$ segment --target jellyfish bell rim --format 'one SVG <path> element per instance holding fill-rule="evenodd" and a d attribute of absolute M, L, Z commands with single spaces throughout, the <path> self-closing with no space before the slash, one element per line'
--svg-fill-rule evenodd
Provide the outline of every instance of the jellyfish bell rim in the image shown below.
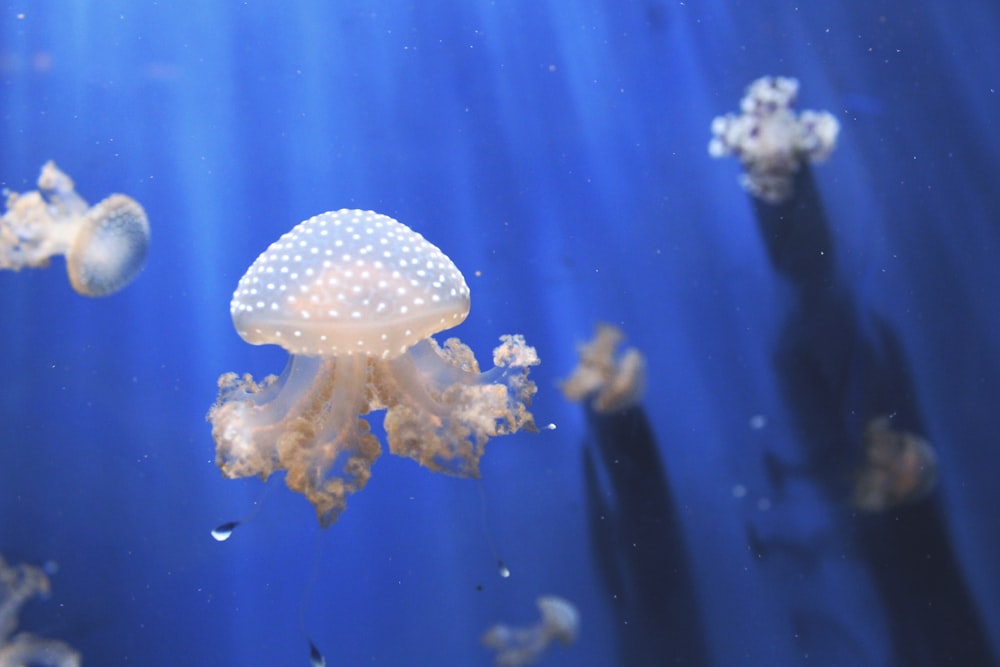
<path fill-rule="evenodd" d="M 423 328 L 429 333 L 412 342 L 405 344 L 399 337 L 382 339 L 386 344 L 394 346 L 385 350 L 373 350 L 362 347 L 353 348 L 346 346 L 341 349 L 323 349 L 296 342 L 303 338 L 312 339 L 304 330 L 314 328 L 317 332 L 336 328 L 342 338 L 344 330 L 358 331 L 372 328 L 371 325 L 355 326 L 350 323 L 327 324 L 321 323 L 312 327 L 304 326 L 301 322 L 291 320 L 269 321 L 271 331 L 264 331 L 259 328 L 249 329 L 241 326 L 237 320 L 238 314 L 233 312 L 233 321 L 237 334 L 247 343 L 253 345 L 276 345 L 295 355 L 316 356 L 363 356 L 388 360 L 401 356 L 412 347 L 421 341 L 443 331 L 447 331 L 461 324 L 468 316 L 469 309 L 453 314 L 452 321 L 433 328 Z M 420 321 L 415 318 L 414 323 Z"/>
<path fill-rule="evenodd" d="M 145 267 L 150 237 L 150 228 L 146 212 L 138 201 L 124 194 L 112 194 L 88 210 L 66 254 L 67 270 L 72 287 L 79 293 L 86 296 L 100 297 L 109 295 L 120 290 L 133 281 Z"/>

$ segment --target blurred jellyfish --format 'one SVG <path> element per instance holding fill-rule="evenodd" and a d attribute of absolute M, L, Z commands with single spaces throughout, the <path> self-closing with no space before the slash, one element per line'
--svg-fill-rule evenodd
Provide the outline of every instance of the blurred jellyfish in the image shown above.
<path fill-rule="evenodd" d="M 891 428 L 889 418 L 884 416 L 870 420 L 863 435 L 865 454 L 865 461 L 857 474 L 852 495 L 852 505 L 861 510 L 871 512 L 885 511 L 920 500 L 933 490 L 937 481 L 937 468 L 936 457 L 930 443 L 917 435 Z"/>
<path fill-rule="evenodd" d="M 541 620 L 535 625 L 518 629 L 501 623 L 491 626 L 480 640 L 484 645 L 497 651 L 495 663 L 498 667 L 520 667 L 533 664 L 538 661 L 554 639 L 567 646 L 574 643 L 579 633 L 579 612 L 573 604 L 563 598 L 553 595 L 540 597 L 535 601 L 541 613 Z"/>
<path fill-rule="evenodd" d="M 770 204 L 781 204 L 793 196 L 793 181 L 803 162 L 821 162 L 827 159 L 834 149 L 839 131 L 839 123 L 831 113 L 806 110 L 797 115 L 794 109 L 799 83 L 795 78 L 765 76 L 750 84 L 741 103 L 741 115 L 728 114 L 714 118 L 711 127 L 713 137 L 708 145 L 709 154 L 716 158 L 732 155 L 740 160 L 745 170 L 740 180 L 744 188 L 754 196 Z"/>
<path fill-rule="evenodd" d="M 33 597 L 48 595 L 50 588 L 49 580 L 42 569 L 29 565 L 8 566 L 0 554 L 0 667 L 22 667 L 26 665 L 46 665 L 54 667 L 79 667 L 81 663 L 80 655 L 67 644 L 61 641 L 42 638 L 25 632 L 14 634 L 18 624 L 19 611 L 26 601 Z"/>
<path fill-rule="evenodd" d="M 528 378 L 528 370 L 540 360 L 519 334 L 502 336 L 493 356 L 495 367 L 481 374 L 472 350 L 453 337 L 440 346 L 431 335 L 460 324 L 469 312 L 470 294 L 463 276 L 449 258 L 420 235 L 394 219 L 370 211 L 344 210 L 324 213 L 302 222 L 269 247 L 242 276 L 231 302 L 231 313 L 237 333 L 250 344 L 278 344 L 291 354 L 281 377 L 269 376 L 258 384 L 248 375 L 225 374 L 219 379 L 220 394 L 208 415 L 216 445 L 217 464 L 230 479 L 255 475 L 265 479 L 276 470 L 286 470 L 286 485 L 310 499 L 324 528 L 344 512 L 347 496 L 364 488 L 381 447 L 362 415 L 385 408 L 384 426 L 391 453 L 412 458 L 433 471 L 463 477 L 479 477 L 479 461 L 489 437 L 535 428 L 528 407 L 537 387 Z"/>
<path fill-rule="evenodd" d="M 92 207 L 75 192 L 73 181 L 50 160 L 42 168 L 37 191 L 18 193 L 7 191 L 6 211 L 0 221 L 0 269 L 19 270 L 26 267 L 46 267 L 53 255 L 65 255 L 71 285 L 79 294 L 95 297 L 106 296 L 121 289 L 135 278 L 144 266 L 149 242 L 149 225 L 143 208 L 132 198 L 119 194 L 111 195 Z"/>
<path fill-rule="evenodd" d="M 591 341 L 579 346 L 579 364 L 569 378 L 559 387 L 567 399 L 576 402 L 590 399 L 592 408 L 599 413 L 605 414 L 624 410 L 639 403 L 645 388 L 645 358 L 636 348 L 627 348 L 621 355 L 617 355 L 618 347 L 624 339 L 624 333 L 618 328 L 608 323 L 598 323 L 595 328 L 595 336 Z"/>

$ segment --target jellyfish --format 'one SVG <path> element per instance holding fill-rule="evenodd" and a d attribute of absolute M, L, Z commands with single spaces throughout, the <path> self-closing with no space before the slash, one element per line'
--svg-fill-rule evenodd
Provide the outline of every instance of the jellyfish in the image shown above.
<path fill-rule="evenodd" d="M 744 169 L 740 182 L 750 194 L 770 204 L 781 204 L 792 197 L 795 176 L 804 162 L 817 163 L 825 161 L 834 150 L 840 125 L 831 113 L 806 110 L 797 115 L 794 109 L 799 83 L 795 78 L 764 76 L 749 85 L 741 102 L 741 113 L 715 117 L 711 126 L 713 136 L 708 147 L 709 154 L 715 158 L 732 155 L 740 160 Z"/>
<path fill-rule="evenodd" d="M 597 323 L 594 338 L 589 342 L 579 346 L 579 363 L 571 376 L 559 386 L 567 400 L 578 402 L 589 399 L 592 408 L 598 413 L 605 414 L 622 411 L 639 403 L 645 388 L 645 358 L 637 348 L 627 348 L 621 355 L 617 355 L 618 348 L 624 338 L 623 332 L 612 324 Z"/>
<path fill-rule="evenodd" d="M 537 624 L 523 628 L 511 627 L 505 624 L 495 624 L 486 631 L 480 640 L 484 645 L 497 651 L 495 663 L 498 667 L 522 667 L 536 663 L 555 639 L 566 646 L 573 644 L 579 633 L 579 613 L 575 606 L 567 600 L 559 596 L 549 595 L 537 598 L 536 604 L 541 614 L 541 619 Z"/>
<path fill-rule="evenodd" d="M 49 579 L 40 568 L 30 565 L 9 566 L 0 554 L 0 667 L 22 667 L 29 664 L 56 667 L 79 667 L 81 663 L 80 655 L 71 647 L 62 641 L 42 638 L 25 632 L 14 634 L 17 628 L 20 609 L 30 598 L 48 595 L 50 588 Z"/>
<path fill-rule="evenodd" d="M 140 204 L 126 195 L 113 194 L 92 207 L 76 193 L 72 179 L 50 161 L 43 166 L 37 184 L 39 190 L 22 193 L 6 191 L 6 211 L 0 219 L 0 269 L 19 270 L 26 267 L 47 267 L 53 255 L 65 255 L 67 272 L 73 289 L 83 295 L 93 297 L 107 296 L 123 288 L 135 278 L 144 266 L 149 242 L 149 227 L 146 215 Z"/>
<path fill-rule="evenodd" d="M 871 420 L 866 427 L 863 436 L 865 455 L 865 461 L 856 476 L 852 497 L 853 507 L 868 512 L 880 512 L 915 502 L 927 496 L 937 484 L 937 460 L 930 443 L 915 434 L 891 428 L 889 417 L 882 416 Z"/>
<path fill-rule="evenodd" d="M 432 335 L 460 324 L 470 311 L 470 292 L 463 276 L 448 256 L 418 233 L 389 217 L 370 211 L 342 210 L 317 215 L 297 225 L 259 256 L 239 282 L 229 307 L 235 328 L 244 341 L 256 345 L 277 344 L 291 353 L 283 373 L 257 382 L 249 375 L 225 374 L 219 378 L 219 397 L 208 416 L 216 446 L 216 463 L 227 478 L 258 476 L 265 480 L 276 471 L 285 471 L 286 485 L 312 502 L 322 527 L 330 526 L 345 509 L 347 496 L 364 488 L 382 448 L 364 415 L 385 409 L 383 424 L 390 453 L 414 459 L 432 471 L 459 477 L 479 477 L 479 462 L 490 437 L 536 428 L 528 408 L 537 387 L 528 378 L 529 368 L 539 363 L 537 354 L 520 335 L 503 335 L 493 354 L 494 368 L 482 372 L 471 349 L 454 337 L 439 345 Z"/>

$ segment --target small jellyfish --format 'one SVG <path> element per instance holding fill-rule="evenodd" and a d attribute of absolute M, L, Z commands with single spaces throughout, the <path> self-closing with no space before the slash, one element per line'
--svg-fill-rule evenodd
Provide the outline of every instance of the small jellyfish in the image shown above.
<path fill-rule="evenodd" d="M 728 114 L 714 118 L 711 127 L 713 137 L 708 145 L 709 154 L 715 158 L 732 155 L 740 160 L 744 169 L 740 182 L 750 194 L 770 204 L 781 204 L 792 197 L 794 178 L 804 162 L 818 163 L 826 160 L 834 149 L 839 131 L 839 123 L 831 113 L 806 110 L 797 115 L 794 109 L 799 83 L 793 78 L 765 76 L 750 84 L 741 103 L 741 114 Z"/>
<path fill-rule="evenodd" d="M 38 182 L 38 190 L 22 193 L 7 192 L 6 211 L 0 219 L 0 269 L 19 270 L 26 267 L 46 267 L 53 255 L 65 255 L 67 270 L 72 287 L 80 294 L 93 297 L 107 296 L 123 288 L 136 277 L 145 265 L 149 241 L 149 227 L 145 211 L 133 198 L 120 194 L 111 195 L 92 207 L 75 192 L 73 181 L 51 161 L 43 166 Z"/>
<path fill-rule="evenodd" d="M 311 640 L 308 639 L 310 659 L 310 667 L 326 667 L 326 662 L 325 658 L 321 652 Z"/>
<path fill-rule="evenodd" d="M 561 384 L 560 389 L 568 400 L 579 402 L 589 398 L 594 411 L 607 414 L 624 410 L 639 403 L 645 388 L 645 358 L 636 348 L 627 348 L 619 357 L 618 348 L 624 338 L 624 333 L 618 328 L 608 323 L 598 323 L 595 328 L 595 336 L 591 341 L 579 346 L 579 364 L 570 377 Z"/>
<path fill-rule="evenodd" d="M 937 480 L 937 468 L 936 457 L 930 443 L 915 434 L 891 428 L 889 417 L 884 416 L 870 420 L 863 435 L 865 460 L 856 477 L 852 497 L 853 507 L 868 512 L 880 512 L 915 502 L 927 496 L 935 487 Z"/>
<path fill-rule="evenodd" d="M 495 663 L 498 667 L 522 667 L 536 663 L 555 639 L 567 646 L 574 643 L 579 633 L 579 612 L 573 604 L 561 597 L 551 595 L 538 597 L 536 603 L 541 613 L 541 620 L 536 625 L 520 628 L 511 627 L 505 624 L 496 624 L 489 628 L 480 639 L 484 645 L 497 651 Z"/>
<path fill-rule="evenodd" d="M 227 521 L 213 529 L 210 534 L 216 541 L 220 542 L 227 541 L 232 535 L 236 528 L 240 525 L 240 521 Z"/>
<path fill-rule="evenodd" d="M 385 409 L 383 426 L 391 453 L 412 458 L 435 472 L 464 477 L 479 477 L 479 461 L 489 437 L 535 428 L 528 407 L 537 387 L 528 378 L 528 370 L 540 360 L 520 335 L 504 335 L 492 358 L 495 367 L 482 373 L 472 351 L 455 337 L 439 345 L 431 335 L 462 323 L 470 308 L 469 287 L 453 262 L 419 234 L 392 218 L 370 211 L 344 210 L 324 213 L 304 221 L 276 241 L 250 266 L 233 295 L 231 313 L 237 333 L 250 344 L 279 344 L 291 354 L 281 377 L 270 376 L 258 383 L 249 375 L 224 374 L 219 381 L 220 395 L 208 415 L 216 445 L 216 462 L 226 477 L 237 478 L 286 471 L 286 484 L 312 502 L 322 527 L 332 524 L 345 509 L 347 496 L 364 488 L 382 448 L 363 415 Z"/>
<path fill-rule="evenodd" d="M 0 667 L 22 667 L 26 665 L 46 665 L 52 667 L 81 667 L 81 656 L 66 643 L 58 640 L 47 639 L 23 632 L 14 634 L 19 622 L 19 613 L 22 606 L 32 597 L 48 595 L 50 588 L 48 577 L 40 568 L 29 565 L 8 566 L 0 554 Z"/>

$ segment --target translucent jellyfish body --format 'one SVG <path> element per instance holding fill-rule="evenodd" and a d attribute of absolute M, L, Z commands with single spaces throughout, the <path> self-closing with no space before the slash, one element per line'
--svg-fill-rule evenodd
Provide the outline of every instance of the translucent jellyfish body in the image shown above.
<path fill-rule="evenodd" d="M 799 84 L 795 78 L 763 77 L 750 84 L 741 103 L 741 114 L 728 114 L 714 118 L 711 127 L 713 137 L 708 146 L 709 154 L 716 158 L 732 155 L 741 161 L 744 171 L 741 180 L 743 187 L 755 197 L 772 204 L 779 204 L 792 198 L 795 173 L 799 171 L 803 162 L 823 162 L 834 151 L 840 123 L 829 112 L 804 111 L 798 115 L 794 110 Z"/>
<path fill-rule="evenodd" d="M 627 348 L 619 356 L 618 349 L 624 338 L 624 333 L 612 324 L 597 323 L 594 338 L 589 342 L 579 346 L 579 364 L 570 377 L 561 384 L 560 389 L 568 400 L 578 402 L 589 399 L 592 408 L 599 413 L 606 414 L 621 411 L 638 404 L 641 400 L 645 387 L 645 358 L 637 348 Z"/>
<path fill-rule="evenodd" d="M 75 192 L 73 181 L 51 161 L 43 166 L 38 182 L 38 190 L 24 193 L 7 192 L 6 211 L 0 221 L 0 269 L 19 270 L 26 267 L 47 267 L 52 256 L 65 255 L 71 285 L 81 295 L 96 297 L 105 296 L 120 290 L 135 278 L 145 265 L 149 241 L 149 224 L 143 208 L 132 198 L 119 194 L 111 195 L 92 207 Z"/>
<path fill-rule="evenodd" d="M 0 555 L 0 667 L 22 667 L 26 665 L 45 665 L 51 667 L 79 667 L 81 663 L 80 655 L 69 645 L 61 641 L 39 637 L 25 632 L 15 633 L 19 622 L 20 609 L 30 598 L 48 595 L 50 588 L 49 579 L 41 569 L 30 565 L 9 566 Z"/>
<path fill-rule="evenodd" d="M 536 663 L 542 656 L 554 640 L 566 645 L 574 643 L 579 633 L 579 612 L 573 604 L 561 597 L 550 595 L 539 597 L 536 602 L 542 617 L 537 624 L 526 627 L 512 627 L 505 624 L 497 624 L 490 627 L 481 639 L 482 644 L 497 651 L 495 663 L 498 667 L 522 667 Z"/>
<path fill-rule="evenodd" d="M 234 293 L 230 308 L 236 331 L 250 344 L 278 344 L 291 354 L 283 374 L 256 382 L 248 375 L 224 374 L 219 381 L 219 399 L 208 415 L 216 445 L 217 464 L 227 477 L 235 478 L 286 471 L 286 485 L 310 499 L 323 526 L 329 526 L 345 509 L 347 496 L 363 488 L 382 449 L 363 415 L 385 409 L 384 428 L 391 453 L 412 458 L 433 471 L 463 477 L 478 477 L 480 460 L 489 437 L 535 428 L 528 407 L 536 389 L 527 371 L 540 360 L 519 334 L 503 336 L 493 355 L 494 368 L 482 373 L 471 350 L 454 337 L 440 346 L 431 335 L 462 323 L 471 307 L 468 285 L 452 261 L 419 234 L 393 219 L 370 211 L 342 210 L 318 215 L 301 223 L 272 244 L 249 268 Z"/>
<path fill-rule="evenodd" d="M 935 487 L 938 479 L 936 454 L 929 442 L 915 434 L 892 428 L 889 418 L 884 416 L 873 419 L 867 424 L 863 436 L 865 461 L 857 473 L 852 496 L 852 504 L 861 511 L 875 512 L 889 510 L 924 499 Z"/>

